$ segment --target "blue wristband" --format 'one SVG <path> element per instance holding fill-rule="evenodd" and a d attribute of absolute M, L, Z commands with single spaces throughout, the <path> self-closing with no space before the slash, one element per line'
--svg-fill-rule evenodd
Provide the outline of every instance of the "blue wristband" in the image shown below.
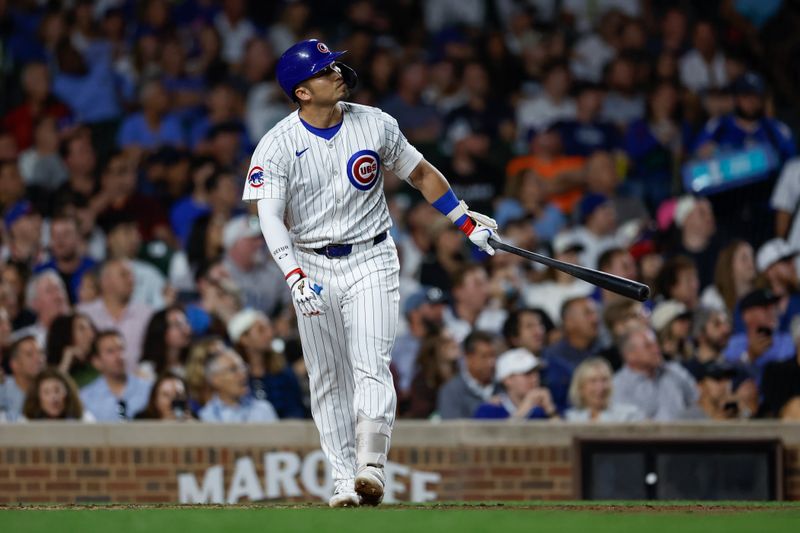
<path fill-rule="evenodd" d="M 431 204 L 435 208 L 443 214 L 443 215 L 448 216 L 460 203 L 452 189 L 450 189 L 438 199 Z M 455 223 L 459 228 L 468 219 L 467 215 L 462 215 Z"/>

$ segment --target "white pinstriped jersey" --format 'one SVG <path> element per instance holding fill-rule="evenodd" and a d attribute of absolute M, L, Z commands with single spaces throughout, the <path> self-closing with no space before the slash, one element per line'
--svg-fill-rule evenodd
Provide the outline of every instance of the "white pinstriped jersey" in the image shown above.
<path fill-rule="evenodd" d="M 306 248 L 318 248 L 333 243 L 351 244 L 365 242 L 391 227 L 391 221 L 383 192 L 384 166 L 406 181 L 423 156 L 406 140 L 394 118 L 377 108 L 342 102 L 343 122 L 335 136 L 327 140 L 309 131 L 300 120 L 298 110 L 287 116 L 262 137 L 252 157 L 243 195 L 244 201 L 256 201 L 263 198 L 286 200 L 286 222 L 295 245 Z"/>

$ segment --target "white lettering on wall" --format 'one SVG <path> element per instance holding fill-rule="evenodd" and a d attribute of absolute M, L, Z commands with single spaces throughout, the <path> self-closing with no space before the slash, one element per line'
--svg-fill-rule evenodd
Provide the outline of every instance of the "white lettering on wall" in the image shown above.
<path fill-rule="evenodd" d="M 179 503 L 224 503 L 224 493 L 223 466 L 217 465 L 207 469 L 203 478 L 202 489 L 198 486 L 197 481 L 194 475 L 190 473 L 178 474 Z"/>

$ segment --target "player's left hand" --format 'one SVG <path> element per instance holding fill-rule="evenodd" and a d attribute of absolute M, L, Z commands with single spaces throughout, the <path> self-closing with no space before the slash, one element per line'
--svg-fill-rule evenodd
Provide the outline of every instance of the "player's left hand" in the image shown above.
<path fill-rule="evenodd" d="M 489 238 L 500 240 L 497 230 L 497 224 L 495 220 L 485 215 L 471 211 L 467 211 L 468 216 L 472 218 L 476 225 L 468 235 L 470 241 L 483 251 L 488 254 L 493 256 L 496 252 L 488 242 Z"/>
<path fill-rule="evenodd" d="M 316 284 L 306 277 L 303 277 L 294 282 L 291 288 L 292 296 L 298 308 L 304 316 L 314 316 L 324 314 L 327 308 L 327 305 L 320 295 L 323 289 L 320 285 Z"/>

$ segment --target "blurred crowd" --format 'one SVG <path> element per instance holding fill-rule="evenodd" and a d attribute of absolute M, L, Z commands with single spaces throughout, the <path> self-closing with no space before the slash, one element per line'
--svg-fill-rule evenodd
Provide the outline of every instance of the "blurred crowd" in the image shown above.
<path fill-rule="evenodd" d="M 239 201 L 252 150 L 263 134 L 294 108 L 275 81 L 274 68 L 280 53 L 298 40 L 315 37 L 348 52 L 344 59 L 361 77 L 351 101 L 379 107 L 395 117 L 406 136 L 445 176 L 471 209 L 493 215 L 506 242 L 649 284 L 654 297 L 638 303 L 507 253 L 485 256 L 407 184 L 387 173 L 384 184 L 401 262 L 401 312 L 392 360 L 400 418 L 564 419 L 569 421 L 712 420 L 762 418 L 800 419 L 800 216 L 800 168 L 795 137 L 800 7 L 793 1 L 481 0 L 318 1 L 168 0 L 0 0 L 0 363 L 0 421 L 63 419 L 108 422 L 145 419 L 257 422 L 310 417 L 309 387 L 288 290 L 264 243 L 253 209 Z"/>

